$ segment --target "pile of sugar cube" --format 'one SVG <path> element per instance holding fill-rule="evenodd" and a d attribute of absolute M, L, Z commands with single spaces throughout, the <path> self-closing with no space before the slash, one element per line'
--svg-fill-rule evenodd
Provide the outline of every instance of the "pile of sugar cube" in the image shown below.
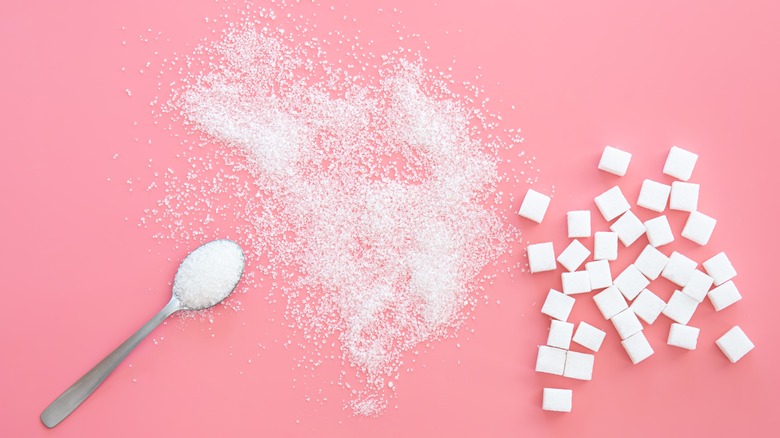
<path fill-rule="evenodd" d="M 538 347 L 536 371 L 582 380 L 591 380 L 595 356 L 608 333 L 584 321 L 575 324 L 567 321 L 579 294 L 593 293 L 592 300 L 605 319 L 611 321 L 631 362 L 637 364 L 655 353 L 644 334 L 642 322 L 652 325 L 661 314 L 673 320 L 666 344 L 691 351 L 696 348 L 700 329 L 687 325 L 698 306 L 707 298 L 717 312 L 742 299 L 733 279 L 737 273 L 726 254 L 721 252 L 702 263 L 703 271 L 698 269 L 697 262 L 677 251 L 667 255 L 659 248 L 674 241 L 675 237 L 664 212 L 667 208 L 689 213 L 680 236 L 699 245 L 707 245 L 717 221 L 698 210 L 699 185 L 689 181 L 699 155 L 673 145 L 665 162 L 663 173 L 677 179 L 669 185 L 647 179 L 642 184 L 636 205 L 660 215 L 643 223 L 632 211 L 630 204 L 617 185 L 594 198 L 598 211 L 610 225 L 609 230 L 592 233 L 590 210 L 567 212 L 568 246 L 557 255 L 552 242 L 535 243 L 526 246 L 530 273 L 553 271 L 560 265 L 564 271 L 561 275 L 561 291 L 550 289 L 540 311 L 551 318 L 547 343 Z M 735 363 L 755 346 L 739 326 L 734 326 L 717 340 L 716 344 L 730 362 Z M 529 189 L 517 214 L 541 224 L 551 200 L 549 196 Z M 598 169 L 623 177 L 631 159 L 630 152 L 607 146 L 603 152 Z M 610 262 L 618 259 L 618 243 L 628 247 L 644 235 L 649 243 L 632 264 L 613 277 Z M 543 388 L 543 410 L 571 412 L 573 390 L 560 388 Z M 651 282 L 660 277 L 670 281 L 678 288 L 666 302 L 650 290 Z M 593 236 L 593 252 L 577 239 Z M 588 353 L 572 351 L 572 342 L 584 348 Z M 585 262 L 592 255 L 593 261 Z"/>

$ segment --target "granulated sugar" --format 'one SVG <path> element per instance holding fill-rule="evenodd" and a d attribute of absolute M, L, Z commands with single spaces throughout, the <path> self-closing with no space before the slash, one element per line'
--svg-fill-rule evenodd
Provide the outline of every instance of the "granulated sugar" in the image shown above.
<path fill-rule="evenodd" d="M 507 252 L 516 231 L 510 229 L 497 206 L 501 200 L 495 193 L 500 176 L 498 151 L 509 146 L 499 135 L 490 134 L 483 107 L 447 88 L 452 82 L 446 75 L 433 73 L 419 56 L 394 54 L 380 57 L 367 56 L 362 68 L 342 69 L 326 59 L 325 44 L 315 38 L 303 39 L 247 20 L 227 27 L 219 39 L 196 50 L 185 62 L 191 68 L 179 81 L 165 110 L 180 116 L 183 123 L 244 158 L 230 161 L 238 172 L 248 171 L 252 179 L 248 184 L 229 182 L 240 189 L 235 201 L 246 204 L 246 218 L 255 228 L 244 236 L 263 259 L 258 274 L 274 278 L 273 286 L 287 298 L 287 316 L 315 348 L 337 335 L 345 362 L 358 370 L 366 387 L 352 391 L 351 407 L 356 414 L 375 415 L 386 409 L 388 394 L 395 390 L 403 355 L 428 341 L 452 335 L 475 303 L 483 269 Z M 179 194 L 169 194 L 162 207 L 175 208 Z"/>
<path fill-rule="evenodd" d="M 216 240 L 203 245 L 192 251 L 184 260 L 177 271 L 174 281 L 173 292 L 184 308 L 192 310 L 204 309 L 212 306 L 223 300 L 234 288 L 240 279 L 244 269 L 244 258 L 241 248 L 232 241 L 224 240 Z"/>

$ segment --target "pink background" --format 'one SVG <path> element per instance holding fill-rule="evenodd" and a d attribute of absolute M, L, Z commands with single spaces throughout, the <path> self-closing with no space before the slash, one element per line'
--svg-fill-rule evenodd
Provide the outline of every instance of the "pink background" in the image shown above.
<path fill-rule="evenodd" d="M 513 216 L 529 241 L 554 240 L 559 250 L 565 245 L 565 211 L 594 207 L 592 197 L 618 182 L 633 202 L 645 177 L 670 182 L 660 171 L 669 147 L 674 144 L 701 154 L 692 180 L 702 184 L 700 210 L 720 220 L 709 245 L 702 248 L 688 242 L 676 242 L 678 249 L 700 262 L 725 249 L 739 273 L 736 282 L 745 299 L 718 314 L 705 301 L 690 323 L 702 329 L 696 352 L 664 346 L 669 320 L 663 317 L 645 330 L 657 353 L 638 367 L 630 364 L 613 331 L 586 299 L 577 304 L 571 320 L 585 319 L 609 332 L 589 383 L 533 373 L 536 345 L 545 342 L 548 321 L 538 311 L 546 291 L 559 281 L 557 273 L 504 275 L 488 291 L 490 303 L 478 307 L 460 338 L 440 342 L 418 358 L 413 372 L 403 372 L 391 408 L 378 419 L 355 418 L 341 406 L 348 393 L 332 384 L 340 368 L 335 362 L 311 371 L 297 368 L 299 349 L 281 345 L 290 334 L 282 320 L 283 306 L 265 301 L 265 290 L 253 290 L 240 297 L 243 311 L 220 310 L 214 321 L 173 319 L 153 333 L 79 410 L 51 432 L 37 420 L 42 408 L 168 301 L 168 283 L 187 248 L 151 238 L 152 230 L 137 226 L 144 209 L 152 207 L 160 195 L 126 183 L 128 178 L 148 181 L 150 157 L 157 168 L 182 168 L 177 141 L 153 124 L 148 102 L 156 93 L 155 75 L 137 72 L 158 51 L 186 53 L 213 28 L 203 18 L 219 16 L 224 4 L 207 1 L 167 2 L 141 0 L 132 2 L 3 2 L 0 6 L 0 145 L 3 149 L 0 189 L 3 246 L 0 257 L 4 310 L 0 322 L 0 435 L 5 436 L 396 436 L 651 436 L 766 435 L 780 426 L 777 413 L 778 372 L 776 249 L 778 245 L 776 188 L 780 186 L 776 149 L 780 141 L 780 8 L 776 2 L 505 2 L 335 2 L 332 14 L 327 2 L 312 19 L 324 31 L 349 25 L 376 42 L 375 51 L 399 45 L 393 24 L 399 22 L 431 45 L 425 55 L 432 65 L 448 66 L 455 57 L 454 79 L 471 80 L 477 73 L 505 127 L 522 127 L 525 138 L 523 149 L 536 158 L 539 191 L 556 193 L 544 224 L 537 225 Z M 758 347 L 735 366 L 725 361 L 713 341 L 735 323 L 741 325 Z M 621 147 L 635 154 L 628 175 L 622 179 L 594 170 L 605 143 Z M 574 388 L 574 412 L 564 415 L 541 411 L 541 389 L 546 386 Z M 644 239 L 620 254 L 623 265 L 645 245 Z M 138 38 L 159 33 L 170 41 L 151 46 Z M 678 236 L 685 216 L 670 213 L 673 227 Z M 668 299 L 672 285 L 660 281 L 656 292 Z M 356 24 L 342 21 L 342 15 L 358 18 Z M 526 186 L 520 185 L 514 209 Z"/>

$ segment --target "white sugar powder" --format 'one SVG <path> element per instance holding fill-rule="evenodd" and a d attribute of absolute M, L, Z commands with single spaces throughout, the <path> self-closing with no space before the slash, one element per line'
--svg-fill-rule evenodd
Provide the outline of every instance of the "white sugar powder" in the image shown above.
<path fill-rule="evenodd" d="M 485 111 L 469 97 L 449 90 L 450 79 L 396 53 L 378 58 L 371 55 L 355 62 L 361 69 L 343 69 L 326 60 L 326 44 L 316 38 L 304 40 L 249 22 L 229 26 L 220 39 L 200 48 L 183 62 L 191 68 L 179 80 L 165 109 L 208 138 L 208 142 L 228 146 L 225 155 L 235 167 L 236 175 L 252 175 L 249 184 L 231 182 L 246 218 L 255 228 L 245 234 L 255 253 L 267 258 L 257 262 L 261 271 L 287 299 L 287 316 L 314 347 L 337 335 L 346 361 L 358 370 L 366 388 L 353 391 L 352 409 L 357 414 L 375 415 L 387 407 L 387 391 L 396 391 L 390 382 L 397 379 L 404 354 L 429 340 L 451 335 L 475 301 L 483 269 L 507 251 L 513 234 L 497 207 L 496 185 L 500 180 L 498 151 L 508 146 L 492 130 Z M 183 192 L 171 189 L 162 206 L 169 209 L 180 208 Z M 180 187 L 192 194 L 195 177 Z M 211 184 L 202 188 L 205 195 L 218 190 Z M 190 213 L 185 212 L 173 222 L 181 225 Z M 195 200 L 196 207 L 210 201 Z"/>
<path fill-rule="evenodd" d="M 234 242 L 227 240 L 216 240 L 198 247 L 187 256 L 179 268 L 174 279 L 173 292 L 184 308 L 192 310 L 202 309 L 213 306 L 223 300 L 233 290 L 240 279 L 244 269 L 244 256 L 240 247 Z"/>

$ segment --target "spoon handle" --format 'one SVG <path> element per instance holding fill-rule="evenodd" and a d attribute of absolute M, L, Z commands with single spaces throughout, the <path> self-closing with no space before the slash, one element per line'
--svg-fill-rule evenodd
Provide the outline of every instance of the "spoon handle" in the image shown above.
<path fill-rule="evenodd" d="M 43 411 L 40 418 L 45 426 L 52 428 L 58 424 L 75 410 L 106 378 L 137 345 L 155 328 L 164 320 L 173 313 L 182 308 L 178 300 L 174 295 L 169 303 L 129 338 L 66 390 Z"/>

